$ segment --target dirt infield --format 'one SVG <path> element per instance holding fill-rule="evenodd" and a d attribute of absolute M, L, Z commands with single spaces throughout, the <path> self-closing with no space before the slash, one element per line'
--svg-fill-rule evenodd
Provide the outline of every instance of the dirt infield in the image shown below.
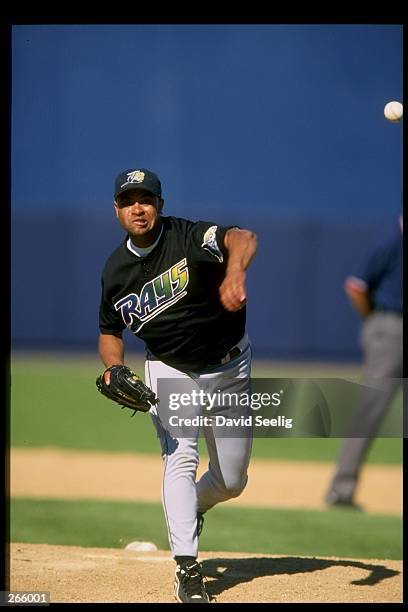
<path fill-rule="evenodd" d="M 402 602 L 402 561 L 367 560 L 300 557 L 244 553 L 204 552 L 200 556 L 207 581 L 207 590 L 219 603 L 236 602 L 355 602 Z M 128 550 L 13 543 L 10 550 L 11 591 L 50 591 L 51 602 L 78 603 L 124 603 L 175 602 L 172 590 L 174 563 L 168 551 L 138 552 Z M 82 498 L 151 501 L 159 501 L 162 465 L 159 457 L 147 455 L 66 450 L 53 448 L 33 449 L 13 448 L 10 454 L 10 492 L 13 497 L 68 499 Z M 322 507 L 323 494 L 333 469 L 333 464 L 253 460 L 249 472 L 249 483 L 242 496 L 226 503 L 244 506 L 294 507 L 317 508 Z M 401 515 L 402 495 L 402 466 L 365 466 L 358 498 L 367 511 Z M 200 473 L 207 468 L 204 462 L 200 467 Z"/>
<path fill-rule="evenodd" d="M 218 603 L 237 602 L 303 602 L 354 602 L 359 603 L 402 602 L 402 561 L 341 559 L 337 558 L 296 557 L 215 552 L 207 552 L 200 555 L 202 563 L 208 592 Z M 175 603 L 173 591 L 174 562 L 165 551 L 143 552 L 112 549 L 13 543 L 10 552 L 11 580 L 10 591 L 49 591 L 51 602 L 78 603 L 107 602 L 135 603 L 164 602 Z"/>
<path fill-rule="evenodd" d="M 154 502 L 160 502 L 162 463 L 159 456 L 128 453 L 112 453 L 88 451 L 65 450 L 53 448 L 12 448 L 10 455 L 10 492 L 12 497 L 52 498 L 57 499 L 79 499 L 83 498 Z M 282 461 L 253 459 L 250 465 L 248 485 L 241 496 L 226 503 L 240 506 L 320 509 L 324 507 L 323 498 L 334 468 L 332 463 Z M 366 465 L 363 469 L 357 496 L 357 500 L 367 512 L 402 515 L 402 465 Z M 203 461 L 199 467 L 199 476 L 207 467 Z"/>

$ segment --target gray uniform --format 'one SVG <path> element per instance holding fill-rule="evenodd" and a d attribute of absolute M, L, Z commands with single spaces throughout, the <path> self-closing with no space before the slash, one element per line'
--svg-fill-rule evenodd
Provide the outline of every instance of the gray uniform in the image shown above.
<path fill-rule="evenodd" d="M 163 474 L 162 501 L 168 530 L 169 544 L 174 556 L 197 556 L 198 547 L 197 526 L 197 512 L 204 513 L 216 504 L 238 496 L 243 490 L 247 482 L 247 472 L 252 445 L 252 436 L 247 436 L 238 438 L 221 436 L 209 426 L 202 429 L 209 455 L 208 469 L 196 484 L 196 474 L 199 460 L 198 449 L 198 437 L 176 437 L 171 434 L 166 426 L 168 415 L 168 406 L 162 403 L 151 409 L 151 414 L 161 446 L 164 465 Z M 187 379 L 206 393 L 249 392 L 249 383 L 251 363 L 251 348 L 247 334 L 237 346 L 243 352 L 235 358 L 208 372 L 200 373 L 184 373 L 157 360 L 146 360 L 145 379 L 151 389 L 160 396 L 158 385 L 159 379 L 174 380 L 177 387 L 177 380 Z M 198 414 L 203 414 L 205 408 L 201 406 L 196 409 Z"/>
<path fill-rule="evenodd" d="M 145 379 L 158 398 L 159 404 L 151 409 L 151 416 L 159 438 L 164 462 L 162 496 L 170 547 L 177 564 L 174 585 L 176 600 L 181 603 L 210 603 L 204 586 L 201 566 L 197 561 L 198 537 L 202 527 L 204 513 L 218 503 L 239 495 L 245 487 L 252 444 L 252 426 L 242 432 L 239 427 L 228 431 L 218 430 L 218 421 L 228 421 L 228 425 L 235 426 L 237 421 L 230 417 L 241 407 L 238 399 L 227 405 L 223 398 L 250 394 L 251 347 L 246 331 L 246 309 L 245 272 L 256 251 L 256 236 L 251 232 L 231 226 L 221 226 L 212 221 L 197 221 L 162 215 L 163 203 L 161 184 L 157 175 L 146 168 L 133 168 L 120 173 L 115 180 L 115 208 L 117 217 L 127 236 L 104 264 L 101 281 L 102 292 L 99 312 L 100 354 L 105 365 L 116 359 L 121 363 L 124 353 L 122 332 L 126 329 L 145 343 L 146 351 Z M 201 430 L 204 434 L 210 459 L 207 470 L 197 483 L 198 440 Z M 173 411 L 181 408 L 178 419 L 184 423 L 174 429 Z"/>
<path fill-rule="evenodd" d="M 350 426 L 350 436 L 344 441 L 337 464 L 336 471 L 326 495 L 326 501 L 330 504 L 352 504 L 358 482 L 360 471 L 368 450 L 402 381 L 403 373 L 403 330 L 402 305 L 402 225 L 390 239 L 384 241 L 372 252 L 362 267 L 351 280 L 372 298 L 374 305 L 374 310 L 363 323 L 361 333 L 361 343 L 364 356 L 362 378 L 363 389 L 361 401 L 354 414 Z M 374 392 L 376 388 L 381 389 L 381 393 Z"/>

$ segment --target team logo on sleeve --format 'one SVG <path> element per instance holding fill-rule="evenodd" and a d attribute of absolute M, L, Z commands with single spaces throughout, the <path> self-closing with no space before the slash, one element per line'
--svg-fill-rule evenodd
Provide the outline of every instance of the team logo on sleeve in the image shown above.
<path fill-rule="evenodd" d="M 115 310 L 120 311 L 124 322 L 128 328 L 135 334 L 149 321 L 181 299 L 187 294 L 186 288 L 189 281 L 187 262 L 186 257 L 169 269 L 145 284 L 142 289 L 139 295 L 132 292 L 114 304 Z"/>
<path fill-rule="evenodd" d="M 223 263 L 223 255 L 218 245 L 216 237 L 217 226 L 212 226 L 207 229 L 204 235 L 203 240 L 201 247 L 208 251 L 210 253 L 217 258 L 219 262 Z"/>

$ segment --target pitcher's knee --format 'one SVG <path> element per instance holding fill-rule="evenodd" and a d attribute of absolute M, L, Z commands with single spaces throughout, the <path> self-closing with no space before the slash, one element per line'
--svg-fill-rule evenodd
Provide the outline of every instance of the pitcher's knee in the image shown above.
<path fill-rule="evenodd" d="M 228 498 L 233 498 L 237 497 L 242 493 L 246 486 L 248 479 L 247 475 L 243 478 L 226 480 L 224 484 L 224 491 Z"/>

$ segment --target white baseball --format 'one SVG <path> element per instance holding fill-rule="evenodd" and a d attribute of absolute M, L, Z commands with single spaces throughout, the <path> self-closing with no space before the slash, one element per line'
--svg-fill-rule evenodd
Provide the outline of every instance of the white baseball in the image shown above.
<path fill-rule="evenodd" d="M 384 115 L 386 119 L 392 122 L 397 122 L 401 120 L 403 116 L 403 106 L 400 102 L 396 101 L 390 101 L 385 105 L 384 110 Z"/>

